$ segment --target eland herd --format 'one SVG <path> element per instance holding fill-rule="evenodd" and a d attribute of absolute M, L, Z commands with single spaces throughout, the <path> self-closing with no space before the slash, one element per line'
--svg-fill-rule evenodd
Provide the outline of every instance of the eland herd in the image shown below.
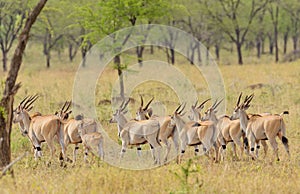
<path fill-rule="evenodd" d="M 125 153 L 128 146 L 136 146 L 137 150 L 137 155 L 141 158 L 141 145 L 149 143 L 154 163 L 158 164 L 167 163 L 172 143 L 168 141 L 171 137 L 177 156 L 177 163 L 180 163 L 187 146 L 193 146 L 196 156 L 199 152 L 199 146 L 202 145 L 202 149 L 206 156 L 216 162 L 223 160 L 226 154 L 227 144 L 232 142 L 234 158 L 241 159 L 244 153 L 254 160 L 258 159 L 258 152 L 262 143 L 266 156 L 268 148 L 267 140 L 273 149 L 275 158 L 279 161 L 278 151 L 277 136 L 281 140 L 288 155 L 290 157 L 288 141 L 286 134 L 286 127 L 282 116 L 289 113 L 285 111 L 280 114 L 261 113 L 259 114 L 249 114 L 245 111 L 249 108 L 254 95 L 246 96 L 241 103 L 242 93 L 238 97 L 237 103 L 232 115 L 216 116 L 217 108 L 223 100 L 216 100 L 202 115 L 201 112 L 204 108 L 204 106 L 210 99 L 204 101 L 198 106 L 198 101 L 192 105 L 188 116 L 184 118 L 186 102 L 178 106 L 172 115 L 164 116 L 158 116 L 153 114 L 153 109 L 150 107 L 153 97 L 144 108 L 143 97 L 141 96 L 141 104 L 136 113 L 136 118 L 129 120 L 125 117 L 130 100 L 124 101 L 115 111 L 110 119 L 110 123 L 117 123 L 118 135 L 122 143 L 120 156 L 120 160 Z M 32 114 L 28 113 L 33 109 L 33 103 L 37 100 L 38 95 L 25 97 L 14 111 L 13 123 L 18 123 L 22 135 L 27 137 L 33 146 L 35 159 L 42 157 L 41 143 L 45 141 L 50 150 L 50 157 L 48 163 L 49 165 L 55 154 L 55 148 L 54 143 L 59 143 L 61 150 L 59 158 L 62 162 L 66 161 L 75 163 L 79 144 L 82 143 L 84 150 L 84 161 L 87 162 L 87 157 L 90 152 L 104 160 L 104 139 L 100 131 L 96 120 L 91 118 L 86 118 L 82 115 L 76 115 L 75 118 L 68 118 L 72 112 L 70 109 L 72 102 L 66 101 L 60 110 L 51 115 L 43 115 L 38 112 Z M 67 148 L 69 144 L 74 144 L 73 159 L 70 159 L 67 155 Z M 161 163 L 160 153 L 162 145 L 166 150 Z M 241 150 L 237 155 L 236 147 Z"/>

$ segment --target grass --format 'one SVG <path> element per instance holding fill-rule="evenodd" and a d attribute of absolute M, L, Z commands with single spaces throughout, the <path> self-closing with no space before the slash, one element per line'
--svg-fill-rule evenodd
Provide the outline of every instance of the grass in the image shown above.
<path fill-rule="evenodd" d="M 288 109 L 291 115 L 285 116 L 287 127 L 287 135 L 290 142 L 291 160 L 288 161 L 282 145 L 279 141 L 279 155 L 282 160 L 278 162 L 273 161 L 270 145 L 267 158 L 261 158 L 257 161 L 250 161 L 245 158 L 240 161 L 234 161 L 229 157 L 223 162 L 216 164 L 204 157 L 193 157 L 193 149 L 189 148 L 186 153 L 182 164 L 178 165 L 173 161 L 164 166 L 149 170 L 136 171 L 121 169 L 95 159 L 93 163 L 89 165 L 83 164 L 83 152 L 80 148 L 78 162 L 75 167 L 70 165 L 66 168 L 61 168 L 58 162 L 54 162 L 50 167 L 45 166 L 45 162 L 48 155 L 48 148 L 43 144 L 45 158 L 35 163 L 32 152 L 25 158 L 14 165 L 15 179 L 7 175 L 0 180 L 0 193 L 184 193 L 188 192 L 195 193 L 298 193 L 300 189 L 300 132 L 298 127 L 300 123 L 300 97 L 299 93 L 300 85 L 300 66 L 296 63 L 276 64 L 269 63 L 263 64 L 248 64 L 243 66 L 235 65 L 220 65 L 226 89 L 226 112 L 230 115 L 236 102 L 236 98 L 241 91 L 245 93 L 256 93 L 248 113 L 267 112 L 278 113 Z M 34 109 L 45 114 L 54 113 L 64 101 L 72 98 L 72 89 L 74 77 L 79 59 L 72 63 L 63 58 L 59 60 L 53 56 L 53 67 L 45 70 L 43 58 L 37 51 L 29 47 L 18 79 L 23 85 L 16 96 L 15 104 L 19 102 L 26 94 L 40 93 L 40 98 L 35 103 Z M 96 92 L 96 103 L 97 116 L 106 131 L 113 140 L 117 141 L 116 125 L 107 123 L 112 113 L 110 105 L 98 102 L 111 97 L 111 90 L 117 78 L 117 74 L 110 64 L 98 80 Z M 171 114 L 174 109 L 178 104 L 178 99 L 170 87 L 158 82 L 145 82 L 135 87 L 130 96 L 137 101 L 129 105 L 132 115 L 139 104 L 139 94 L 143 94 L 146 101 L 155 95 L 155 100 L 163 102 L 167 108 L 167 114 Z M 177 60 L 176 68 L 187 75 L 197 90 L 200 101 L 210 96 L 204 79 L 195 72 L 195 67 L 191 66 L 179 56 Z M 12 132 L 12 157 L 15 158 L 25 152 L 31 150 L 30 142 L 19 133 L 18 126 L 14 125 Z M 256 85 L 262 83 L 262 88 L 251 89 L 250 85 Z M 69 146 L 68 153 L 70 154 L 73 146 Z M 0 76 L 4 78 L 5 74 L 0 71 Z M 161 54 L 157 53 L 155 57 L 161 58 Z M 147 60 L 152 56 L 146 55 Z"/>

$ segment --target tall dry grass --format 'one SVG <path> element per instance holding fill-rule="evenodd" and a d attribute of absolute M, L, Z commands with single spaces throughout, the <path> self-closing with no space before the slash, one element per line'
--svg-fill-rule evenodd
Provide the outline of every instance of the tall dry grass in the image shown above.
<path fill-rule="evenodd" d="M 288 161 L 281 142 L 279 144 L 280 162 L 274 162 L 270 145 L 267 158 L 261 158 L 257 161 L 250 161 L 245 158 L 240 161 L 234 161 L 229 157 L 223 162 L 216 164 L 204 157 L 193 157 L 193 149 L 188 149 L 183 163 L 178 166 L 173 160 L 170 164 L 151 170 L 134 171 L 116 168 L 94 158 L 92 165 L 83 164 L 83 152 L 80 148 L 78 162 L 75 166 L 69 165 L 65 168 L 60 167 L 58 162 L 54 162 L 49 168 L 44 164 L 49 153 L 47 146 L 43 145 L 45 157 L 37 162 L 33 160 L 30 142 L 19 133 L 18 126 L 14 125 L 12 133 L 12 156 L 14 158 L 29 150 L 29 155 L 14 165 L 14 179 L 9 176 L 3 177 L 0 181 L 0 193 L 187 193 L 299 193 L 300 189 L 300 135 L 299 126 L 300 122 L 299 115 L 300 97 L 299 93 L 300 85 L 300 67 L 297 63 L 279 64 L 269 63 L 265 64 L 248 64 L 243 66 L 233 65 L 220 65 L 226 89 L 226 111 L 230 115 L 236 102 L 236 98 L 241 91 L 245 93 L 256 93 L 249 112 L 255 113 L 260 112 L 267 112 L 278 113 L 287 109 L 291 114 L 285 117 L 287 128 L 287 136 L 290 140 L 291 160 Z M 29 94 L 39 93 L 40 97 L 35 103 L 34 110 L 47 114 L 54 113 L 64 101 L 72 99 L 72 86 L 79 59 L 72 63 L 63 58 L 59 60 L 55 56 L 52 69 L 44 69 L 43 57 L 36 51 L 29 48 L 26 54 L 24 63 L 17 81 L 22 82 L 22 87 L 16 96 L 16 103 Z M 112 86 L 117 78 L 117 72 L 109 65 L 98 81 L 95 102 L 98 118 L 112 139 L 117 140 L 117 131 L 115 124 L 107 124 L 112 112 L 109 104 L 99 104 L 100 100 L 110 99 Z M 139 105 L 139 94 L 143 94 L 147 100 L 154 96 L 156 100 L 165 102 L 170 115 L 179 102 L 172 90 L 165 85 L 155 82 L 147 82 L 136 87 L 130 96 L 138 101 L 129 105 L 131 110 L 135 110 Z M 176 67 L 190 78 L 199 94 L 199 99 L 203 100 L 208 97 L 207 86 L 201 76 L 195 72 L 195 68 L 187 63 L 184 59 L 179 57 Z M 161 53 L 154 57 L 163 58 Z M 187 158 L 192 158 L 190 166 Z M 0 77 L 4 78 L 5 74 L 1 72 Z M 72 146 L 67 149 L 70 155 Z M 147 60 L 152 57 L 147 55 Z"/>

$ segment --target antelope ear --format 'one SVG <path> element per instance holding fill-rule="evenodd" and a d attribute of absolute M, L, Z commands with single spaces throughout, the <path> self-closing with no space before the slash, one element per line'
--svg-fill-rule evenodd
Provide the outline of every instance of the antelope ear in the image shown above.
<path fill-rule="evenodd" d="M 153 113 L 153 109 L 151 108 L 150 107 L 147 111 L 149 117 L 151 117 Z"/>
<path fill-rule="evenodd" d="M 246 105 L 243 107 L 245 111 L 246 110 L 250 107 L 250 106 L 251 105 Z"/>

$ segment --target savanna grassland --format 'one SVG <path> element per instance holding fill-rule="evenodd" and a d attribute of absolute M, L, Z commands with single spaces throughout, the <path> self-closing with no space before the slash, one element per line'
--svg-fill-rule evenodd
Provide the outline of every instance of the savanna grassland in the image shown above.
<path fill-rule="evenodd" d="M 251 161 L 245 155 L 242 160 L 236 161 L 232 160 L 229 153 L 227 159 L 219 163 L 215 163 L 203 156 L 193 158 L 193 148 L 187 149 L 183 163 L 179 165 L 172 161 L 167 165 L 153 169 L 137 171 L 121 169 L 95 159 L 88 165 L 83 162 L 83 152 L 80 148 L 78 161 L 75 166 L 69 165 L 65 168 L 60 167 L 59 162 L 55 161 L 49 168 L 45 164 L 45 159 L 34 161 L 30 143 L 26 138 L 21 135 L 17 125 L 13 125 L 12 136 L 12 155 L 13 159 L 29 150 L 28 156 L 14 165 L 14 178 L 5 175 L 0 181 L 0 193 L 188 193 L 300 193 L 300 187 L 300 93 L 300 66 L 298 62 L 281 64 L 275 64 L 266 59 L 264 64 L 250 63 L 242 66 L 220 62 L 219 67 L 223 77 L 226 90 L 226 108 L 227 114 L 231 114 L 238 95 L 242 90 L 245 94 L 254 92 L 255 96 L 248 112 L 255 113 L 264 112 L 279 113 L 286 109 L 291 113 L 285 116 L 287 128 L 287 135 L 290 144 L 291 160 L 288 159 L 283 147 L 279 140 L 279 155 L 282 161 L 276 162 L 272 159 L 273 154 L 270 145 L 267 157 L 263 159 L 261 151 L 259 160 Z M 15 105 L 26 95 L 38 93 L 40 97 L 35 103 L 34 111 L 38 111 L 44 114 L 54 113 L 65 101 L 72 98 L 72 89 L 75 73 L 80 60 L 78 59 L 72 63 L 63 58 L 53 57 L 51 69 L 44 69 L 44 60 L 38 48 L 34 49 L 29 45 L 22 68 L 17 81 L 22 82 L 22 87 L 16 96 Z M 98 117 L 107 133 L 117 142 L 117 128 L 115 124 L 109 124 L 108 120 L 112 113 L 110 104 L 102 102 L 106 99 L 110 100 L 112 85 L 116 82 L 117 76 L 116 70 L 109 65 L 98 81 L 96 92 L 96 106 Z M 129 105 L 133 111 L 139 106 L 139 94 L 143 94 L 147 100 L 154 95 L 155 99 L 166 103 L 169 115 L 179 103 L 172 90 L 165 85 L 154 82 L 140 84 L 130 95 L 137 101 Z M 195 67 L 191 66 L 184 59 L 179 57 L 176 66 L 180 71 L 187 75 L 196 88 L 200 102 L 210 96 L 205 81 L 199 74 L 195 74 Z M 166 59 L 160 53 L 155 56 L 145 56 L 147 58 Z M 49 151 L 47 147 L 43 144 L 44 156 L 48 157 Z M 68 153 L 72 155 L 72 144 L 68 149 Z M 4 80 L 5 74 L 0 72 L 1 80 Z"/>

